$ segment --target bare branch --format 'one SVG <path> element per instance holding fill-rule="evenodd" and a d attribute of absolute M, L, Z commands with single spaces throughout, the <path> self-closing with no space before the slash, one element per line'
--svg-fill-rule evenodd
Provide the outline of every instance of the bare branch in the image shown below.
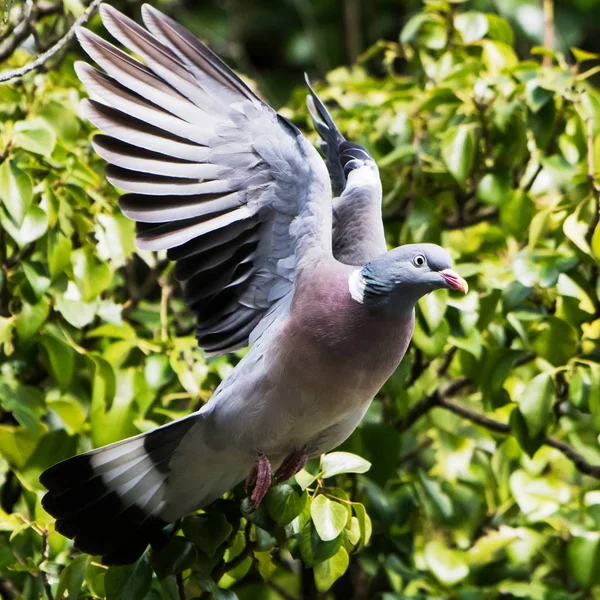
<path fill-rule="evenodd" d="M 33 0 L 27 0 L 25 12 L 20 22 L 13 27 L 9 27 L 9 37 L 6 38 L 0 46 L 0 62 L 11 56 L 24 40 L 30 35 L 32 28 Z"/>
<path fill-rule="evenodd" d="M 53 593 L 45 571 L 41 567 L 39 571 L 48 600 L 54 600 Z M 43 562 L 47 564 L 49 560 L 49 552 L 48 533 L 48 529 L 46 528 L 43 533 L 43 539 L 42 556 Z"/>
<path fill-rule="evenodd" d="M 5 29 L 7 26 L 10 14 L 12 8 L 13 0 L 7 0 L 3 8 L 2 17 L 0 21 L 0 35 L 4 34 Z"/>
<path fill-rule="evenodd" d="M 17 598 L 20 594 L 20 592 L 10 579 L 0 578 L 0 597 L 4 600 L 13 600 Z"/>
<path fill-rule="evenodd" d="M 245 561 L 254 551 L 257 547 L 257 542 L 255 542 L 250 540 L 250 534 L 252 525 L 251 521 L 247 521 L 245 531 L 246 545 L 239 555 L 228 562 L 221 561 L 216 567 L 211 575 L 211 576 L 215 583 L 218 583 L 225 573 L 234 569 Z"/>
<path fill-rule="evenodd" d="M 554 47 L 555 34 L 554 19 L 554 0 L 543 0 L 544 26 L 544 38 L 543 42 L 545 50 L 553 51 Z M 544 55 L 542 62 L 542 66 L 549 67 L 552 65 L 552 57 L 548 55 Z"/>
<path fill-rule="evenodd" d="M 454 395 L 469 384 L 469 379 L 462 378 L 449 386 L 443 394 L 437 391 L 414 405 L 405 419 L 396 423 L 396 427 L 403 432 L 432 409 L 438 407 L 451 412 L 473 423 L 496 433 L 507 435 L 511 433 L 510 425 L 488 417 L 461 404 L 449 399 Z M 595 478 L 600 479 L 600 465 L 594 465 L 588 462 L 584 456 L 564 441 L 551 437 L 546 437 L 542 443 L 558 450 L 572 462 L 579 472 Z"/>
<path fill-rule="evenodd" d="M 103 0 L 94 0 L 86 10 L 74 23 L 65 35 L 55 44 L 49 50 L 38 56 L 35 60 L 20 68 L 0 73 L 0 84 L 22 78 L 25 75 L 40 68 L 49 60 L 56 55 L 69 44 L 74 37 L 77 29 L 87 23 Z"/>

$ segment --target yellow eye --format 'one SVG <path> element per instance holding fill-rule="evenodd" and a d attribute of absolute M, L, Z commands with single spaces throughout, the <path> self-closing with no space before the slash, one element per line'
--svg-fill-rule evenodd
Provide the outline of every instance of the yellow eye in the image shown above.
<path fill-rule="evenodd" d="M 424 256 L 422 255 L 416 255 L 413 260 L 413 264 L 417 267 L 422 267 L 425 265 L 426 261 Z"/>

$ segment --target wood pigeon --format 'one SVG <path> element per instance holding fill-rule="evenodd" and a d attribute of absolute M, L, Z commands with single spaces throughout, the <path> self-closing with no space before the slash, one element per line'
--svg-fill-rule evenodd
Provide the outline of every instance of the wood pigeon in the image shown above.
<path fill-rule="evenodd" d="M 439 287 L 467 291 L 467 284 L 453 269 L 449 253 L 434 244 L 411 244 L 387 252 L 381 216 L 381 185 L 376 163 L 365 149 L 344 139 L 312 87 L 307 101 L 327 162 L 292 123 L 274 111 L 215 55 L 183 27 L 148 4 L 142 7 L 145 29 L 106 4 L 100 10 L 105 27 L 136 59 L 84 28 L 77 32 L 81 45 L 103 71 L 81 62 L 75 67 L 91 98 L 83 101 L 83 114 L 102 132 L 92 140 L 96 152 L 107 161 L 106 176 L 113 185 L 126 192 L 119 200 L 122 212 L 137 223 L 136 247 L 147 251 L 167 250 L 190 310 L 197 316 L 197 342 L 210 356 L 252 346 L 235 369 L 199 411 L 154 430 L 68 459 L 46 470 L 39 480 L 48 489 L 42 506 L 56 518 L 56 529 L 84 552 L 102 556 L 106 565 L 134 562 L 164 526 L 213 501 L 246 479 L 254 507 L 259 505 L 271 482 L 271 468 L 280 482 L 300 471 L 308 459 L 338 446 L 355 430 L 375 395 L 404 357 L 413 331 L 415 302 Z"/>

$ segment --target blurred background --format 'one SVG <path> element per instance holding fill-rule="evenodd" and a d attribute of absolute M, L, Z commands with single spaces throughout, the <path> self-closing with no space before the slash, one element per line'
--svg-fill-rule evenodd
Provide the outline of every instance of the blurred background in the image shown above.
<path fill-rule="evenodd" d="M 373 44 L 379 40 L 398 41 L 398 33 L 410 17 L 422 8 L 421 0 L 168 0 L 154 4 L 183 23 L 242 72 L 256 81 L 262 93 L 278 108 L 289 100 L 291 92 L 301 82 L 303 72 L 307 71 L 313 76 L 321 76 L 338 66 L 351 64 Z M 600 0 L 557 0 L 554 4 L 556 34 L 555 49 L 565 51 L 574 46 L 600 52 Z M 474 0 L 467 9 L 498 13 L 510 22 L 516 35 L 516 47 L 522 59 L 527 56 L 531 48 L 543 43 L 543 0 Z M 138 19 L 143 0 L 132 2 L 121 0 L 110 3 Z"/>

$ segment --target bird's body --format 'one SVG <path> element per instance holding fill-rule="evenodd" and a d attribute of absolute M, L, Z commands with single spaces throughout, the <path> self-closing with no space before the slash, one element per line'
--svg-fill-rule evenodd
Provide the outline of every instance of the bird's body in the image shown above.
<path fill-rule="evenodd" d="M 108 565 L 135 561 L 164 525 L 212 502 L 245 478 L 254 488 L 251 499 L 256 507 L 270 486 L 272 466 L 281 480 L 296 474 L 308 458 L 335 448 L 353 432 L 380 388 L 401 362 L 413 332 L 415 304 L 421 296 L 442 287 L 467 291 L 466 282 L 451 269 L 452 260 L 445 250 L 432 244 L 405 245 L 387 252 L 381 217 L 381 184 L 375 162 L 364 148 L 345 140 L 311 87 L 308 106 L 322 142 L 326 163 L 298 129 L 263 102 L 225 64 L 184 28 L 146 4 L 142 10 L 145 29 L 105 4 L 101 8 L 102 20 L 111 34 L 145 62 L 138 61 L 87 30 L 77 32 L 82 46 L 106 73 L 80 62 L 75 69 L 92 97 L 84 101 L 83 112 L 103 133 L 94 137 L 94 149 L 110 163 L 105 174 L 115 186 L 128 192 L 119 199 L 122 212 L 137 223 L 136 245 L 143 250 L 166 250 L 169 258 L 176 261 L 175 276 L 182 284 L 185 303 L 197 317 L 197 343 L 210 355 L 252 346 L 202 410 L 146 433 L 63 461 L 44 472 L 39 480 L 49 489 L 42 504 L 57 519 L 55 527 L 83 551 L 101 555 Z"/>
<path fill-rule="evenodd" d="M 247 353 L 238 367 L 239 372 L 252 374 L 250 378 L 230 377 L 215 393 L 209 402 L 199 411 L 197 427 L 203 431 L 202 436 L 190 430 L 189 447 L 183 441 L 173 458 L 174 468 L 179 457 L 193 454 L 204 459 L 181 470 L 181 482 L 172 479 L 173 489 L 178 491 L 168 520 L 173 520 L 216 498 L 246 477 L 252 466 L 257 452 L 263 452 L 275 469 L 293 451 L 305 446 L 308 456 L 316 456 L 338 446 L 354 431 L 377 392 L 397 367 L 407 349 L 412 331 L 413 312 L 409 311 L 404 318 L 386 318 L 353 300 L 347 287 L 350 269 L 338 266 L 333 279 L 331 268 L 317 266 L 309 277 L 299 286 L 288 315 L 282 319 Z M 218 469 L 219 474 L 227 471 L 238 473 L 210 490 L 210 496 L 198 498 L 197 493 L 208 489 L 197 485 L 198 481 L 206 482 L 206 465 L 221 464 L 222 460 L 231 460 L 228 470 Z M 181 495 L 189 499 L 189 504 L 182 505 Z M 323 285 L 324 271 L 331 278 Z M 181 494 L 186 485 L 190 487 L 189 493 Z"/>

